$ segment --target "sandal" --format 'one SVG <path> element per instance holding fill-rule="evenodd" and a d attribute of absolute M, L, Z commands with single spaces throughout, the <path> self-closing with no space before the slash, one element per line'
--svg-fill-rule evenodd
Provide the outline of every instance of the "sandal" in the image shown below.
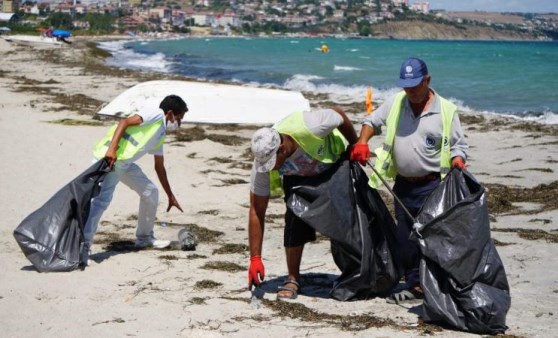
<path fill-rule="evenodd" d="M 422 300 L 424 297 L 424 293 L 413 287 L 396 293 L 391 294 L 387 299 L 386 298 L 387 303 L 393 304 L 397 304 L 414 302 L 418 300 Z"/>
<path fill-rule="evenodd" d="M 301 291 L 301 289 L 300 285 L 298 281 L 293 279 L 287 279 L 283 284 L 283 286 L 278 287 L 277 299 L 296 299 L 298 295 Z M 285 291 L 290 292 L 290 295 L 282 295 L 278 292 Z M 296 286 L 296 288 L 291 286 L 288 286 L 288 284 L 292 284 Z"/>

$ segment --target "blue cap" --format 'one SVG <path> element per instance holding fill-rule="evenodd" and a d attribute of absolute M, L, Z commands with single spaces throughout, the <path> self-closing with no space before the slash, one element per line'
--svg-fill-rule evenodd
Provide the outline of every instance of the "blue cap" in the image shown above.
<path fill-rule="evenodd" d="M 428 75 L 428 69 L 424 61 L 417 58 L 411 57 L 404 62 L 401 66 L 400 72 L 400 76 L 396 84 L 398 86 L 404 88 L 408 88 L 417 86 L 423 79 L 425 75 Z"/>

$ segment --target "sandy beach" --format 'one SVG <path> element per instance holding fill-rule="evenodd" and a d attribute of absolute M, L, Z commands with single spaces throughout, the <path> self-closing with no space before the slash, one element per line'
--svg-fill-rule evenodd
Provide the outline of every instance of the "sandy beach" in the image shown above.
<path fill-rule="evenodd" d="M 92 118 L 96 109 L 133 85 L 152 79 L 181 79 L 167 75 L 155 75 L 108 68 L 102 65 L 102 55 L 89 49 L 87 40 L 78 40 L 64 48 L 16 46 L 0 39 L 0 138 L 3 162 L 0 166 L 0 262 L 0 337 L 97 337 L 102 336 L 183 337 L 413 337 L 417 336 L 470 337 L 475 335 L 423 323 L 420 319 L 420 305 L 390 305 L 382 298 L 342 303 L 327 297 L 331 282 L 340 274 L 331 257 L 329 241 L 323 238 L 306 246 L 302 263 L 304 293 L 295 302 L 277 302 L 274 293 L 285 277 L 286 269 L 283 246 L 283 199 L 272 199 L 267 213 L 263 255 L 266 271 L 263 302 L 251 302 L 251 294 L 247 289 L 248 242 L 247 235 L 251 158 L 248 141 L 257 126 L 203 125 L 184 124 L 179 134 L 166 138 L 165 163 L 172 188 L 184 211 L 165 211 L 168 202 L 162 192 L 154 234 L 161 239 L 176 240 L 179 229 L 187 228 L 199 235 L 199 243 L 195 251 L 167 250 L 127 251 L 134 236 L 138 199 L 135 193 L 120 184 L 96 234 L 91 267 L 67 273 L 38 273 L 24 256 L 13 237 L 13 230 L 25 217 L 38 208 L 63 186 L 91 165 L 93 144 L 103 136 L 111 122 Z M 469 170 L 488 188 L 492 234 L 505 267 L 511 289 L 512 305 L 507 317 L 508 337 L 556 337 L 558 308 L 558 127 L 530 124 L 500 117 L 469 114 L 460 117 L 470 145 Z M 344 106 L 358 130 L 364 104 Z M 147 175 L 158 184 L 151 157 L 144 157 L 138 162 Z M 322 97 L 309 97 L 312 107 L 328 107 L 332 102 Z M 370 148 L 381 142 L 375 137 Z"/>

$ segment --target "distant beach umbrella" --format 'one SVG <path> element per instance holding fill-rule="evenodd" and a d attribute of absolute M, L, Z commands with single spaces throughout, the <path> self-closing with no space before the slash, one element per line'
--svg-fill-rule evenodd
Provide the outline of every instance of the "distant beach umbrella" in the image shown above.
<path fill-rule="evenodd" d="M 0 31 L 7 31 L 5 32 L 11 31 L 11 29 L 7 27 L 0 27 Z"/>
<path fill-rule="evenodd" d="M 58 38 L 67 38 L 72 36 L 73 35 L 69 32 L 65 30 L 59 30 L 57 29 L 52 31 L 52 36 Z"/>

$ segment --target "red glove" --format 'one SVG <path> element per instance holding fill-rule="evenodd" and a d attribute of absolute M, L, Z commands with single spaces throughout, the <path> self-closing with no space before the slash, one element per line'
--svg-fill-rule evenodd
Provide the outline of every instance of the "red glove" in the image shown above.
<path fill-rule="evenodd" d="M 465 164 L 463 158 L 459 156 L 457 156 L 452 159 L 451 166 L 454 168 L 458 168 L 462 170 L 466 169 L 465 168 Z"/>
<path fill-rule="evenodd" d="M 370 152 L 368 144 L 354 144 L 351 149 L 350 154 L 350 160 L 353 161 L 358 161 L 362 166 L 366 165 L 366 163 L 370 158 Z"/>
<path fill-rule="evenodd" d="M 251 256 L 250 259 L 250 264 L 248 272 L 249 283 L 248 285 L 250 291 L 253 285 L 258 286 L 263 280 L 265 276 L 265 269 L 262 260 L 261 256 Z"/>

